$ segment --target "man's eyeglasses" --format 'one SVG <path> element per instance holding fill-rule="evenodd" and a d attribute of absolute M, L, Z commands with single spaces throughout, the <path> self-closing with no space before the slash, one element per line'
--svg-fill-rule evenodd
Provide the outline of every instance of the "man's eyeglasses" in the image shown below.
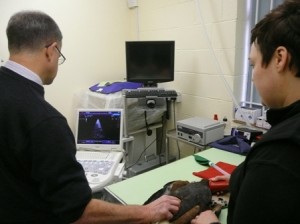
<path fill-rule="evenodd" d="M 57 47 L 55 45 L 55 47 L 59 53 L 60 55 L 58 59 L 58 64 L 60 65 L 64 63 L 66 59 L 65 57 Z"/>
<path fill-rule="evenodd" d="M 64 63 L 66 59 L 66 58 L 56 46 L 55 47 L 57 51 L 58 51 L 60 55 L 58 59 L 58 65 L 60 65 Z M 50 44 L 45 46 L 45 48 L 47 48 L 51 46 L 52 44 L 53 43 Z"/>

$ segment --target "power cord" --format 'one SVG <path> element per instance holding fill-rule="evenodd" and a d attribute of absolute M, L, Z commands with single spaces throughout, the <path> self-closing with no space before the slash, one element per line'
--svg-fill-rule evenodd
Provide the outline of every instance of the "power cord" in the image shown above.
<path fill-rule="evenodd" d="M 127 170 L 135 165 L 139 162 L 143 155 L 150 146 L 154 144 L 152 143 L 156 143 L 155 142 L 163 139 L 163 129 L 162 132 L 160 136 L 160 139 L 155 138 L 147 147 L 143 150 L 138 158 L 134 163 L 127 167 L 125 167 L 125 170 Z M 162 116 L 162 128 L 163 126 L 164 119 Z M 163 145 L 163 140 L 162 143 Z"/>
<path fill-rule="evenodd" d="M 142 156 L 151 145 L 155 142 L 156 142 L 156 138 L 141 152 L 141 153 L 137 160 L 135 161 L 137 162 L 135 162 L 129 166 L 124 168 L 126 169 L 124 170 L 126 170 L 137 164 L 140 160 Z"/>
<path fill-rule="evenodd" d="M 144 116 L 145 120 L 146 130 L 147 136 L 151 136 L 152 135 L 152 131 L 153 130 L 149 129 L 149 126 L 147 120 L 147 112 L 148 111 L 144 110 Z"/>

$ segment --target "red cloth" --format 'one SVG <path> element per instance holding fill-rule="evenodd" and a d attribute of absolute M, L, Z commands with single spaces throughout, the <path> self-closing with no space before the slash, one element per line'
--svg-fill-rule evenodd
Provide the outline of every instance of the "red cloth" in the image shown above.
<path fill-rule="evenodd" d="M 222 176 L 223 174 L 219 172 L 219 171 L 212 167 L 210 167 L 205 170 L 197 172 L 193 172 L 193 175 L 197 176 L 204 179 L 208 179 L 212 178 L 216 176 Z M 228 190 L 229 184 L 227 181 L 220 180 L 222 181 L 210 181 L 209 184 L 210 189 L 214 192 L 215 191 L 221 191 Z M 216 165 L 225 171 L 230 174 L 233 172 L 236 167 L 236 165 L 229 164 L 224 162 L 220 162 L 216 163 Z"/>
<path fill-rule="evenodd" d="M 223 174 L 219 172 L 219 171 L 212 167 L 210 167 L 205 170 L 197 172 L 193 172 L 193 175 L 206 179 L 209 179 L 216 176 L 222 176 Z M 233 172 L 236 167 L 236 165 L 228 164 L 230 163 L 220 162 L 219 162 L 215 164 L 225 171 L 230 174 Z"/>

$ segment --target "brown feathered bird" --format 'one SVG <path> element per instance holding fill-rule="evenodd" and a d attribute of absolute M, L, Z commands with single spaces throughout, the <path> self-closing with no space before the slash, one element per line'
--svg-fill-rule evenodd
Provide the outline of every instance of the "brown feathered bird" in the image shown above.
<path fill-rule="evenodd" d="M 144 204 L 147 204 L 165 194 L 174 196 L 182 200 L 181 202 L 179 210 L 173 217 L 170 222 L 178 224 L 182 224 L 189 223 L 196 215 L 205 210 L 210 209 L 211 202 L 212 198 L 212 194 L 209 188 L 208 184 L 208 180 L 203 179 L 199 182 L 177 181 L 173 181 L 165 184 L 163 188 L 153 194 Z"/>

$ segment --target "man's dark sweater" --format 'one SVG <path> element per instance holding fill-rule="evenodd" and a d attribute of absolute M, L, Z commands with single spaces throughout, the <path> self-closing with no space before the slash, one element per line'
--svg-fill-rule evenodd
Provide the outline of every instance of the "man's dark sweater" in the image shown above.
<path fill-rule="evenodd" d="M 0 223 L 69 223 L 79 218 L 91 198 L 91 192 L 83 170 L 81 166 L 76 160 L 75 155 L 76 151 L 74 137 L 64 117 L 44 99 L 44 88 L 37 84 L 2 66 L 0 69 Z"/>

